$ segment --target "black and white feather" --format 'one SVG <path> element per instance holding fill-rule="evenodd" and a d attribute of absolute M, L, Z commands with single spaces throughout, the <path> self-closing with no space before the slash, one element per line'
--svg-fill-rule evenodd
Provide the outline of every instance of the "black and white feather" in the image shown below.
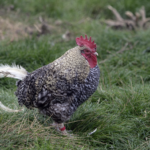
<path fill-rule="evenodd" d="M 47 80 L 43 80 L 47 77 L 46 70 L 46 66 L 43 68 L 41 68 L 37 70 L 32 73 L 28 74 L 24 80 L 17 83 L 18 89 L 16 93 L 17 98 L 18 96 L 18 101 L 20 105 L 24 105 L 28 108 L 37 108 L 44 114 L 52 117 L 55 122 L 60 123 L 64 122 L 70 119 L 71 116 L 75 111 L 78 107 L 80 105 L 88 99 L 96 90 L 99 83 L 99 79 L 100 73 L 99 67 L 97 66 L 94 68 L 90 69 L 90 72 L 88 76 L 84 81 L 85 82 L 79 82 L 76 78 L 76 76 L 74 79 L 71 83 L 64 78 L 59 77 L 61 76 L 56 76 L 57 80 L 55 84 L 55 89 L 52 82 L 47 83 Z M 53 71 L 49 69 L 49 73 Z"/>

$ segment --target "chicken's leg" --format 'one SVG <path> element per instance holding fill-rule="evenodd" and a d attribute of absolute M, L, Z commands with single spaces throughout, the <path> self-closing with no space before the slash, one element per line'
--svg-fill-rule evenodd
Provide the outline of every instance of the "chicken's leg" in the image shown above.
<path fill-rule="evenodd" d="M 52 124 L 56 129 L 56 130 L 60 132 L 64 135 L 68 135 L 68 134 L 64 125 L 64 123 L 61 123 L 59 124 L 55 122 Z"/>

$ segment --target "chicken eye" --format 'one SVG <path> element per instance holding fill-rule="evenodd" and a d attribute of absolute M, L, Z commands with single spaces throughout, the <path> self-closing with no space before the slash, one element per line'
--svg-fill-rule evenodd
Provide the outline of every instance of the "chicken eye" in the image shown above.
<path fill-rule="evenodd" d="M 90 53 L 90 51 L 85 49 L 84 52 L 86 53 Z"/>

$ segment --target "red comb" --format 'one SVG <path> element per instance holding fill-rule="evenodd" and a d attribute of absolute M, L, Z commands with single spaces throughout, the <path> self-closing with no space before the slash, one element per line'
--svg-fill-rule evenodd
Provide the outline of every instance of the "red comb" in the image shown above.
<path fill-rule="evenodd" d="M 92 49 L 96 50 L 97 45 L 96 47 L 96 43 L 93 42 L 95 41 L 91 41 L 91 37 L 90 37 L 89 41 L 86 34 L 85 36 L 85 40 L 82 36 L 76 38 L 76 42 L 78 46 L 87 46 Z"/>

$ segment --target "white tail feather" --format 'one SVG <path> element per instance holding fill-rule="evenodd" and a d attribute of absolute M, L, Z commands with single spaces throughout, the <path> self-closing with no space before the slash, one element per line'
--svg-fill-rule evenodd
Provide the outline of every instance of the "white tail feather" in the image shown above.
<path fill-rule="evenodd" d="M 10 112 L 19 112 L 24 111 L 24 108 L 19 110 L 14 110 L 7 107 L 3 105 L 1 101 L 0 102 L 0 108 L 5 111 Z"/>
<path fill-rule="evenodd" d="M 17 79 L 22 80 L 26 77 L 27 73 L 27 72 L 23 67 L 13 64 L 12 66 L 6 65 L 2 65 L 1 63 L 0 68 L 0 78 L 5 77 L 9 77 Z"/>

